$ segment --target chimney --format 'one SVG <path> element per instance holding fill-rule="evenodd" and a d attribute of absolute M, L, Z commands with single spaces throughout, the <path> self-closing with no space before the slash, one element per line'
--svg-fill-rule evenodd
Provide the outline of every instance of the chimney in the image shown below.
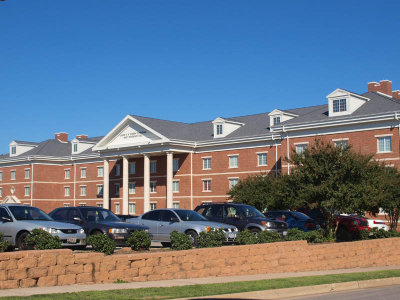
<path fill-rule="evenodd" d="M 88 135 L 77 135 L 76 138 L 79 139 L 83 140 L 88 138 Z"/>
<path fill-rule="evenodd" d="M 389 96 L 392 96 L 392 82 L 389 80 L 383 80 L 379 82 L 381 83 L 372 82 L 368 83 L 368 91 L 378 92 L 383 93 Z"/>
<path fill-rule="evenodd" d="M 400 90 L 396 90 L 392 92 L 392 97 L 398 100 L 400 100 Z"/>
<path fill-rule="evenodd" d="M 61 142 L 66 142 L 64 143 L 68 142 L 68 133 L 62 132 L 60 133 L 56 133 L 55 135 L 55 139 Z"/>

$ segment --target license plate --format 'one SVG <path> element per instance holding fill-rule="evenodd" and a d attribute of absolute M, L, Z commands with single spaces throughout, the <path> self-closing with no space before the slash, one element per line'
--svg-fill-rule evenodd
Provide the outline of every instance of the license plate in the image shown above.
<path fill-rule="evenodd" d="M 285 236 L 287 235 L 287 231 L 283 231 L 282 235 Z"/>
<path fill-rule="evenodd" d="M 67 243 L 72 244 L 78 243 L 77 242 L 77 238 L 68 238 L 67 241 Z"/>
<path fill-rule="evenodd" d="M 235 238 L 236 236 L 236 234 L 234 233 L 229 233 L 228 236 L 228 238 Z"/>

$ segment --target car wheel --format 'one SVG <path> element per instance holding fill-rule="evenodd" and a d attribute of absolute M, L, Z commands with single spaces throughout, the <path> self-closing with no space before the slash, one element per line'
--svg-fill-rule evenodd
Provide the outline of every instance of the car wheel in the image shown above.
<path fill-rule="evenodd" d="M 92 231 L 90 235 L 104 234 L 103 233 L 103 232 L 99 230 L 95 230 L 93 231 Z"/>
<path fill-rule="evenodd" d="M 195 246 L 197 245 L 196 238 L 198 235 L 195 231 L 191 230 L 190 230 L 185 233 L 188 235 L 192 242 L 192 245 Z"/>
<path fill-rule="evenodd" d="M 340 241 L 348 241 L 352 240 L 352 237 L 350 233 L 344 226 L 341 225 L 340 224 L 336 233 L 337 239 Z"/>
<path fill-rule="evenodd" d="M 31 250 L 32 248 L 25 240 L 25 238 L 31 233 L 27 232 L 22 232 L 18 237 L 16 243 L 17 248 L 21 251 L 22 250 Z"/>
<path fill-rule="evenodd" d="M 253 229 L 248 230 L 255 235 L 259 233 L 261 230 L 257 228 L 251 228 Z"/>
<path fill-rule="evenodd" d="M 169 242 L 161 242 L 161 245 L 165 248 L 171 247 L 171 243 Z"/>

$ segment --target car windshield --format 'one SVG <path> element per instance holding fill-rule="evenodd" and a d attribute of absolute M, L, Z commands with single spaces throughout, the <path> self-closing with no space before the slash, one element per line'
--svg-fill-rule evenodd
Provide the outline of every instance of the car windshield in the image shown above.
<path fill-rule="evenodd" d="M 44 212 L 41 210 L 35 207 L 23 206 L 10 206 L 8 207 L 11 212 L 16 220 L 28 220 L 47 221 L 53 221 L 53 219 Z"/>
<path fill-rule="evenodd" d="M 300 212 L 292 212 L 292 214 L 296 219 L 303 220 L 307 220 L 311 219 L 310 217 Z"/>
<path fill-rule="evenodd" d="M 177 214 L 182 221 L 207 221 L 207 219 L 198 213 L 194 211 L 186 210 L 175 210 L 174 212 Z"/>
<path fill-rule="evenodd" d="M 89 222 L 97 222 L 107 221 L 114 222 L 121 222 L 121 221 L 115 214 L 108 210 L 100 208 L 93 208 L 88 207 L 84 208 L 80 208 L 80 209 L 85 220 Z"/>
<path fill-rule="evenodd" d="M 238 206 L 239 209 L 246 218 L 257 217 L 265 218 L 265 216 L 258 210 L 254 207 L 250 206 L 245 205 L 247 206 Z"/>

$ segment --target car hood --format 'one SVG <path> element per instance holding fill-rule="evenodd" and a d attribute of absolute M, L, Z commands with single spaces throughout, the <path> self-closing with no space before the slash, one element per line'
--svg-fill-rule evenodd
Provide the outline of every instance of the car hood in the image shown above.
<path fill-rule="evenodd" d="M 207 226 L 217 228 L 227 228 L 234 229 L 237 227 L 230 225 L 226 224 L 217 222 L 213 222 L 206 220 L 208 221 L 204 220 L 206 221 L 180 221 L 184 224 L 187 223 L 194 224 L 202 226 Z"/>
<path fill-rule="evenodd" d="M 77 230 L 82 228 L 80 226 L 68 223 L 53 221 L 49 221 L 29 220 L 19 220 L 18 223 L 21 222 L 22 222 L 28 225 L 28 224 L 34 228 L 43 228 L 43 227 L 59 229 L 77 229 Z"/>
<path fill-rule="evenodd" d="M 134 224 L 125 222 L 113 222 L 101 221 L 97 223 L 104 225 L 102 226 L 105 226 L 115 228 L 125 228 L 129 230 L 144 230 L 149 228 L 147 226 L 139 225 Z"/>

